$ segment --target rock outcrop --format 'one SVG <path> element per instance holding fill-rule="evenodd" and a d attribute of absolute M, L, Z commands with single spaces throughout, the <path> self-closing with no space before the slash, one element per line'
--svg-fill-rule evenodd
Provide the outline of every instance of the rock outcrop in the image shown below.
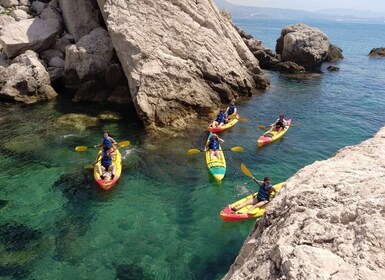
<path fill-rule="evenodd" d="M 281 36 L 277 40 L 276 49 L 276 53 L 281 55 L 282 61 L 291 61 L 306 68 L 320 68 L 323 62 L 330 58 L 328 55 L 331 44 L 326 35 L 318 29 L 310 27 L 304 24 L 297 24 L 293 25 L 287 26 L 281 31 Z M 339 48 L 332 48 L 333 51 L 337 51 Z"/>
<path fill-rule="evenodd" d="M 385 48 L 374 48 L 370 51 L 369 56 L 374 57 L 385 57 Z"/>
<path fill-rule="evenodd" d="M 23 102 L 29 104 L 51 99 L 57 96 L 56 91 L 51 87 L 50 82 L 49 74 L 41 63 L 37 54 L 33 51 L 29 50 L 20 55 L 13 60 L 11 65 L 5 68 L 0 65 L 0 98 L 6 100 Z"/>
<path fill-rule="evenodd" d="M 168 127 L 180 128 L 188 125 L 187 121 L 201 114 L 206 114 L 224 102 L 235 99 L 240 95 L 251 95 L 256 88 L 264 88 L 269 84 L 259 67 L 258 62 L 245 45 L 229 21 L 221 15 L 211 0 L 200 0 L 196 1 L 178 0 L 167 1 L 163 0 L 128 1 L 121 0 L 111 1 L 99 0 L 98 2 L 114 46 L 127 78 L 133 102 L 139 116 L 147 127 L 157 128 Z"/>
<path fill-rule="evenodd" d="M 256 226 L 245 242 L 237 258 L 224 279 L 310 279 L 364 279 L 379 280 L 385 278 L 385 254 L 384 250 L 385 236 L 385 126 L 374 137 L 355 146 L 351 146 L 340 150 L 330 159 L 317 162 L 300 170 L 288 180 L 286 185 L 268 206 L 264 217 L 257 221 Z"/>

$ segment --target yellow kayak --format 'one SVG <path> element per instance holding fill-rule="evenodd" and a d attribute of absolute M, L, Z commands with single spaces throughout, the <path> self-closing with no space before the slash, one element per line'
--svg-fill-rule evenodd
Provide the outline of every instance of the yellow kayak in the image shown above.
<path fill-rule="evenodd" d="M 266 132 L 261 136 L 259 138 L 257 141 L 257 146 L 260 147 L 264 146 L 277 140 L 283 137 L 286 133 L 290 127 L 289 125 L 291 124 L 291 119 L 290 119 L 288 120 L 287 121 L 287 126 L 285 126 L 285 128 L 279 132 L 277 131 L 272 131 L 270 130 Z"/>
<path fill-rule="evenodd" d="M 94 177 L 99 186 L 105 190 L 109 190 L 111 188 L 116 184 L 119 179 L 121 175 L 122 169 L 121 154 L 119 150 L 115 148 L 114 152 L 117 154 L 114 156 L 112 156 L 113 160 L 112 164 L 116 166 L 116 170 L 114 178 L 111 181 L 111 177 L 107 177 L 104 179 L 101 178 L 99 172 L 98 173 L 98 168 L 101 164 L 102 151 L 101 149 L 98 153 L 98 162 L 95 164 L 94 169 Z"/>
<path fill-rule="evenodd" d="M 222 150 L 221 145 L 220 148 L 220 159 L 215 158 L 214 156 L 212 161 L 210 158 L 210 152 L 208 151 L 205 152 L 206 162 L 207 167 L 209 171 L 214 177 L 217 181 L 218 182 L 222 182 L 220 181 L 224 178 L 226 171 L 226 163 L 223 151 Z M 207 142 L 208 141 L 209 143 L 212 133 L 210 131 Z"/>
<path fill-rule="evenodd" d="M 231 205 L 226 207 L 220 212 L 220 216 L 222 220 L 227 221 L 236 221 L 245 220 L 253 218 L 257 218 L 262 217 L 265 211 L 265 207 L 269 204 L 267 204 L 261 207 L 258 207 L 248 212 L 252 205 L 248 205 L 242 208 L 235 212 L 230 209 L 233 207 L 235 207 L 254 197 L 259 193 L 257 192 L 231 204 Z M 284 186 L 285 182 L 283 182 L 272 186 L 278 191 Z M 272 192 L 273 197 L 275 193 L 276 192 Z"/>

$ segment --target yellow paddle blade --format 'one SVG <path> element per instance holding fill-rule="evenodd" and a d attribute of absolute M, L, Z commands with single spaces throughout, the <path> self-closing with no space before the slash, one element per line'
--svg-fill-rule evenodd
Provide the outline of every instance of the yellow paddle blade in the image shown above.
<path fill-rule="evenodd" d="M 130 145 L 130 141 L 126 140 L 127 141 L 122 141 L 118 143 L 119 148 L 120 147 L 124 147 Z"/>
<path fill-rule="evenodd" d="M 189 149 L 187 153 L 191 155 L 194 154 L 200 153 L 202 151 L 198 149 Z"/>
<path fill-rule="evenodd" d="M 87 165 L 83 168 L 88 169 L 93 169 L 93 166 L 90 164 Z"/>
<path fill-rule="evenodd" d="M 231 151 L 238 152 L 243 152 L 244 148 L 240 146 L 234 146 L 236 147 L 232 147 L 231 150 Z"/>
<path fill-rule="evenodd" d="M 244 174 L 249 177 L 252 177 L 252 175 L 248 168 L 242 163 L 241 165 L 241 169 Z"/>
<path fill-rule="evenodd" d="M 257 127 L 260 129 L 263 130 L 267 129 L 266 128 L 266 126 L 262 125 L 261 125 Z"/>
<path fill-rule="evenodd" d="M 86 146 L 77 146 L 76 148 L 75 146 L 75 150 L 79 152 L 85 151 L 89 148 Z"/>
<path fill-rule="evenodd" d="M 239 118 L 239 121 L 244 122 L 248 122 L 249 120 L 247 118 L 241 117 L 243 118 Z"/>

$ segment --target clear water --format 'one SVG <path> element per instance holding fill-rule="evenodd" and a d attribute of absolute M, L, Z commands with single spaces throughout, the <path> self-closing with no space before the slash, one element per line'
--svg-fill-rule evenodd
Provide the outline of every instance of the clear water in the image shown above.
<path fill-rule="evenodd" d="M 342 147 L 356 144 L 370 137 L 385 124 L 385 59 L 370 59 L 367 55 L 373 47 L 383 47 L 384 25 L 322 22 L 308 22 L 309 25 L 320 28 L 333 43 L 344 50 L 345 59 L 337 64 L 341 71 L 304 78 L 295 78 L 272 72 L 266 72 L 272 82 L 271 88 L 265 92 L 238 102 L 239 113 L 250 122 L 239 123 L 231 130 L 222 134 L 225 148 L 241 145 L 246 149 L 243 153 L 226 152 L 228 168 L 223 184 L 219 186 L 206 170 L 203 153 L 188 157 L 186 151 L 190 148 L 202 148 L 207 136 L 204 125 L 198 130 L 188 131 L 185 136 L 156 142 L 146 134 L 132 110 L 125 108 L 102 108 L 95 106 L 71 104 L 65 97 L 49 103 L 31 106 L 0 104 L 0 279 L 220 279 L 228 270 L 238 253 L 245 238 L 254 226 L 254 222 L 224 223 L 219 217 L 220 210 L 228 204 L 254 191 L 256 185 L 240 171 L 240 164 L 244 163 L 258 179 L 268 174 L 277 182 L 287 179 L 304 166 L 331 156 Z M 80 145 L 92 146 L 100 141 L 102 129 L 108 129 L 117 141 L 130 140 L 132 145 L 123 148 L 123 174 L 118 184 L 110 192 L 103 191 L 94 184 L 91 170 L 84 167 L 94 160 L 97 151 L 91 148 L 82 153 L 75 152 L 74 147 Z M 291 128 L 281 141 L 260 149 L 256 148 L 256 140 L 262 132 L 257 125 L 269 125 L 282 112 L 300 126 Z M 235 20 L 236 23 L 256 38 L 261 39 L 265 46 L 273 48 L 282 27 L 295 22 Z M 71 113 L 95 116 L 104 111 L 114 111 L 120 120 L 102 120 L 88 127 L 75 126 L 76 121 L 58 127 L 57 121 L 60 116 Z"/>

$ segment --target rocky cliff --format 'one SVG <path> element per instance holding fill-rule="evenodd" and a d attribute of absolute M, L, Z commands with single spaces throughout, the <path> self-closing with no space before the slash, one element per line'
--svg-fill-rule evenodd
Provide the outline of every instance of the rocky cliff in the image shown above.
<path fill-rule="evenodd" d="M 147 127 L 159 128 L 166 127 L 180 128 L 189 125 L 192 116 L 194 120 L 200 114 L 206 115 L 213 108 L 217 108 L 222 102 L 227 103 L 241 95 L 251 95 L 256 88 L 266 88 L 269 83 L 263 76 L 257 60 L 251 53 L 227 18 L 222 16 L 211 0 L 149 0 L 133 1 L 117 0 L 113 1 L 98 0 L 99 4 L 113 44 L 128 80 L 131 96 L 138 114 Z"/>
<path fill-rule="evenodd" d="M 330 159 L 316 162 L 302 169 L 287 181 L 286 185 L 269 205 L 264 217 L 256 222 L 256 226 L 245 242 L 238 256 L 224 279 L 343 279 L 365 279 L 376 280 L 385 279 L 385 126 L 372 138 L 358 145 L 344 148 L 339 151 Z"/>

